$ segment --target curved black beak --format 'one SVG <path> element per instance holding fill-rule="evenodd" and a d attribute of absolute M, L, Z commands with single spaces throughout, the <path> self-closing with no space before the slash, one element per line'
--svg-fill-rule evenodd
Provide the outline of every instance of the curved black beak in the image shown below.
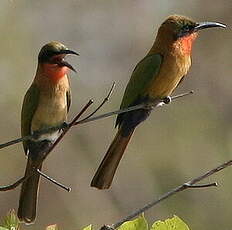
<path fill-rule="evenodd" d="M 65 66 L 72 70 L 72 71 L 77 72 L 73 66 L 63 59 L 58 62 L 60 63 L 56 63 L 61 66 Z M 74 51 L 66 49 L 67 50 L 63 50 L 59 51 L 59 55 L 66 54 L 64 55 L 72 54 L 80 56 L 79 55 L 79 54 Z"/>
<path fill-rule="evenodd" d="M 76 73 L 77 72 L 73 66 L 66 61 L 62 59 L 58 64 L 60 66 L 66 66 L 67 67 Z"/>
<path fill-rule="evenodd" d="M 196 32 L 200 30 L 210 28 L 217 27 L 226 28 L 226 25 L 218 22 L 199 22 L 201 23 L 196 23 L 196 26 L 194 28 L 194 32 Z"/>
<path fill-rule="evenodd" d="M 65 50 L 63 50 L 59 51 L 59 54 L 67 54 L 65 55 L 69 54 L 73 54 L 79 56 L 79 54 L 74 51 L 67 49 Z"/>

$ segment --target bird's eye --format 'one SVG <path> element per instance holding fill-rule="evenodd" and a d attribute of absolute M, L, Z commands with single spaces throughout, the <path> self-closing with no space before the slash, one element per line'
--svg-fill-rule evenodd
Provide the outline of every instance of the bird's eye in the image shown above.
<path fill-rule="evenodd" d="M 194 28 L 192 25 L 188 24 L 187 24 L 183 26 L 184 31 L 187 31 L 185 32 L 190 31 Z"/>

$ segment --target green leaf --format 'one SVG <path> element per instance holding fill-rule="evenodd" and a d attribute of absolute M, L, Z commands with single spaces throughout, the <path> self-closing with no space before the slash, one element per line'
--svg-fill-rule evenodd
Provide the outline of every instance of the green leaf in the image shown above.
<path fill-rule="evenodd" d="M 85 227 L 83 230 L 92 230 L 92 225 L 88 225 L 90 226 Z"/>
<path fill-rule="evenodd" d="M 156 221 L 152 226 L 151 230 L 191 230 L 188 227 L 179 217 L 175 216 L 172 218 L 167 219 L 164 221 Z"/>
<path fill-rule="evenodd" d="M 19 228 L 19 220 L 17 216 L 16 215 L 14 210 L 10 210 L 6 216 L 2 218 L 2 219 L 0 224 L 2 229 L 0 229 L 0 230 L 4 230 L 4 228 L 8 230 L 18 230 Z"/>
<path fill-rule="evenodd" d="M 0 230 L 9 230 L 7 228 L 0 226 Z"/>
<path fill-rule="evenodd" d="M 148 230 L 148 224 L 145 218 L 144 219 L 144 215 L 141 216 L 132 221 L 128 221 L 124 223 L 120 226 L 118 230 Z"/>
<path fill-rule="evenodd" d="M 54 225 L 50 225 L 46 227 L 46 230 L 58 230 L 58 227 L 55 223 Z"/>

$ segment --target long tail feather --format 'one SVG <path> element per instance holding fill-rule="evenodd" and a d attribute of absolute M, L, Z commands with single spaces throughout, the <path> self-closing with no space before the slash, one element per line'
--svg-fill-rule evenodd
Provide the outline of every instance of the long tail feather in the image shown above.
<path fill-rule="evenodd" d="M 36 217 L 36 216 L 37 196 L 38 192 L 40 176 L 38 173 L 36 173 L 30 177 L 25 181 L 24 181 L 22 185 L 19 203 L 18 214 L 18 218 L 22 221 L 28 224 L 33 223 Z M 32 173 L 33 169 L 33 164 L 32 160 L 28 157 L 27 165 L 25 173 L 25 177 L 26 176 Z"/>
<path fill-rule="evenodd" d="M 95 187 L 99 189 L 108 189 L 110 186 L 112 182 L 115 173 L 121 159 L 126 148 L 133 133 L 134 129 L 132 129 L 128 135 L 123 137 L 122 132 L 120 128 L 119 130 L 115 137 L 106 154 L 92 180 L 91 185 L 93 187 Z"/>

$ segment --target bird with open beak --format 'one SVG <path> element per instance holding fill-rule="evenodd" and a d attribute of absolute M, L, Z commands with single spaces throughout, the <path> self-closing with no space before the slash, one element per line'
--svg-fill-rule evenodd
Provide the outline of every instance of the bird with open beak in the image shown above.
<path fill-rule="evenodd" d="M 24 98 L 21 115 L 21 129 L 22 137 L 32 134 L 39 130 L 63 124 L 67 120 L 67 116 L 71 102 L 71 97 L 69 81 L 67 75 L 70 70 L 77 72 L 72 65 L 65 60 L 66 56 L 70 54 L 79 55 L 74 51 L 70 50 L 65 46 L 59 42 L 55 42 L 53 41 L 43 46 L 39 53 L 38 60 L 38 65 L 35 77 Z M 59 131 L 54 131 L 39 136 L 33 140 L 27 140 L 23 142 L 24 151 L 28 158 L 25 176 L 30 176 L 22 184 L 18 210 L 18 218 L 23 222 L 28 224 L 34 222 L 36 215 L 37 196 L 40 176 L 36 171 L 39 165 L 40 170 L 42 166 L 42 155 L 46 152 L 59 136 Z"/>

